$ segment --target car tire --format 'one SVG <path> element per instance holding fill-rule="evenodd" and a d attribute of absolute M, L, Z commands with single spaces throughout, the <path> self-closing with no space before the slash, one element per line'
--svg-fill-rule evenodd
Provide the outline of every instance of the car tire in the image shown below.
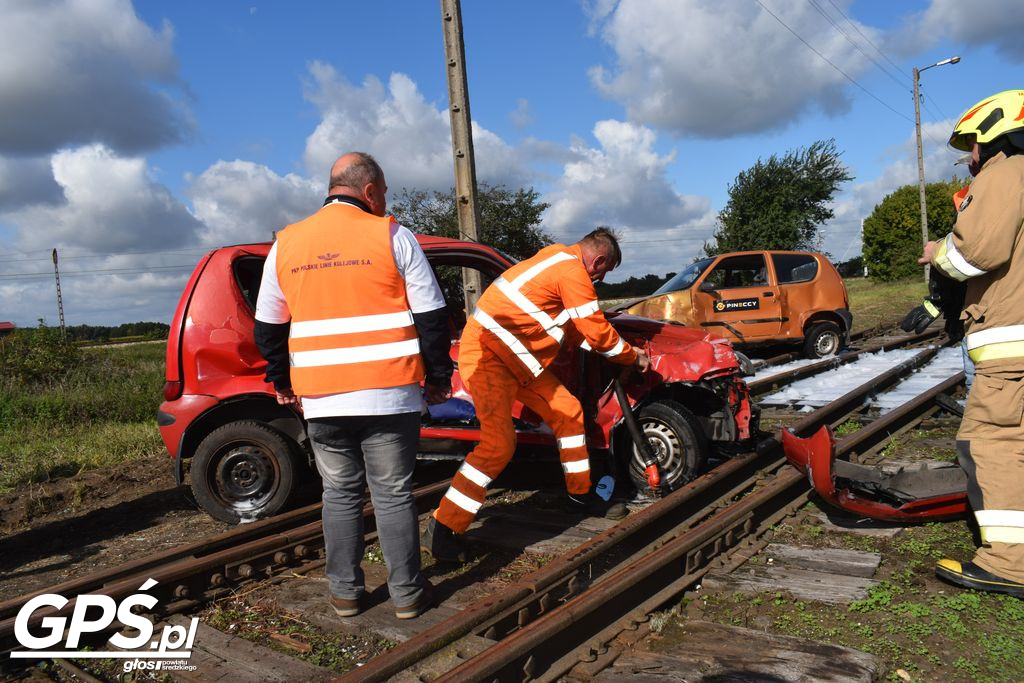
<path fill-rule="evenodd" d="M 285 508 L 295 489 L 297 460 L 294 448 L 287 437 L 266 425 L 255 421 L 237 421 L 219 427 L 202 440 L 197 449 L 191 464 L 191 485 L 196 500 L 203 509 L 216 519 L 231 523 L 256 520 L 276 514 Z"/>
<path fill-rule="evenodd" d="M 708 447 L 705 437 L 697 420 L 687 408 L 675 401 L 669 400 L 659 400 L 644 406 L 637 416 L 640 429 L 647 438 L 658 459 L 661 475 L 662 489 L 675 490 L 701 473 L 706 467 Z M 635 486 L 641 491 L 648 488 L 642 458 L 635 444 L 630 441 L 632 456 L 629 463 L 629 475 Z"/>
<path fill-rule="evenodd" d="M 839 352 L 843 339 L 842 333 L 838 325 L 832 322 L 820 322 L 812 325 L 805 336 L 803 350 L 804 357 L 812 359 L 829 357 Z"/>

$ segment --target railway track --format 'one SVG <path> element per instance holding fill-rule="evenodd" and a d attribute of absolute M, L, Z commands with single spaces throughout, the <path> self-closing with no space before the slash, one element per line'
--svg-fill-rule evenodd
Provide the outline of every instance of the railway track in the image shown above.
<path fill-rule="evenodd" d="M 732 456 L 707 473 L 504 588 L 436 623 L 342 677 L 354 681 L 385 680 L 404 671 L 440 680 L 552 680 L 574 670 L 594 673 L 615 659 L 625 643 L 636 637 L 652 612 L 677 599 L 714 567 L 724 567 L 757 552 L 766 530 L 802 506 L 810 492 L 804 477 L 785 463 L 777 436 L 761 439 L 754 451 Z M 103 594 L 119 600 L 136 591 L 148 577 L 160 582 L 151 591 L 164 607 L 160 616 L 191 611 L 246 584 L 288 572 L 299 575 L 323 566 L 318 504 L 171 551 L 0 603 L 0 642 L 5 653 L 18 648 L 12 637 L 16 611 L 32 596 L 53 592 L 73 598 L 63 613 L 73 608 L 75 594 Z M 840 442 L 841 453 L 853 461 L 872 462 L 891 435 L 905 431 L 941 408 L 941 399 L 963 382 L 961 374 L 867 424 Z M 835 426 L 860 413 L 865 397 L 893 385 L 933 357 L 934 348 L 921 350 L 905 362 L 788 425 L 799 436 L 808 435 L 824 424 Z M 843 363 L 854 362 L 861 353 L 930 342 L 936 335 L 924 334 L 897 340 L 884 340 L 842 357 L 769 379 L 763 386 L 774 388 Z M 421 511 L 431 510 L 448 485 L 446 480 L 416 490 Z M 463 657 L 430 657 L 443 649 Z M 365 510 L 372 537 L 372 508 Z M 48 614 L 37 612 L 34 625 Z"/>

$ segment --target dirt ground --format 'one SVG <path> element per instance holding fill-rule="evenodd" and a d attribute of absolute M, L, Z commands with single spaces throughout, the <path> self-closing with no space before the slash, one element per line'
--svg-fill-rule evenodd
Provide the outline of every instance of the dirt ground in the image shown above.
<path fill-rule="evenodd" d="M 191 499 L 188 487 L 176 487 L 167 454 L 159 454 L 112 467 L 83 472 L 73 477 L 27 486 L 0 499 L 0 599 L 8 599 L 94 571 L 122 563 L 228 529 L 229 525 L 217 521 L 200 511 Z"/>
<path fill-rule="evenodd" d="M 964 521 L 912 528 L 890 540 L 866 540 L 835 534 L 816 524 L 780 525 L 775 542 L 850 548 L 881 553 L 884 561 L 877 577 L 884 583 L 863 602 L 838 608 L 801 601 L 778 591 L 760 595 L 699 592 L 685 599 L 666 620 L 668 628 L 684 628 L 686 619 L 704 619 L 851 646 L 880 656 L 887 666 L 886 680 L 939 681 L 1024 680 L 1024 601 L 960 591 L 934 580 L 933 567 L 938 556 L 968 557 L 973 546 Z M 165 453 L 113 467 L 26 488 L 0 499 L 0 599 L 6 599 L 229 529 L 198 509 L 185 487 L 176 487 Z M 946 459 L 951 451 L 954 429 L 943 423 L 909 433 L 894 441 L 885 455 L 897 460 Z M 219 608 L 252 610 L 253 604 Z"/>

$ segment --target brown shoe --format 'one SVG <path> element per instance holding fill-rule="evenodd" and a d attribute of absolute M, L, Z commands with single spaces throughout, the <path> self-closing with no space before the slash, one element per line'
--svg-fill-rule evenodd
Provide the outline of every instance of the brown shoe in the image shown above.
<path fill-rule="evenodd" d="M 403 606 L 396 605 L 396 609 L 395 614 L 398 619 L 411 619 L 419 616 L 434 606 L 433 586 L 427 581 L 419 595 L 413 602 Z"/>
<path fill-rule="evenodd" d="M 362 597 L 353 599 L 342 598 L 330 595 L 330 603 L 337 615 L 341 617 L 353 617 L 359 614 L 362 610 Z"/>

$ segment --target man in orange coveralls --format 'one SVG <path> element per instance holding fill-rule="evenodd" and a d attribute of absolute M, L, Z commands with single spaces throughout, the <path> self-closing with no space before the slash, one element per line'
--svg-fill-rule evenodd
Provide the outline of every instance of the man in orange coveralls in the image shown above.
<path fill-rule="evenodd" d="M 504 470 L 517 444 L 510 410 L 517 399 L 535 412 L 550 426 L 556 436 L 569 497 L 566 506 L 579 512 L 622 518 L 627 512 L 623 505 L 608 503 L 592 492 L 582 406 L 547 367 L 556 359 L 570 323 L 584 340 L 583 348 L 600 353 L 616 364 L 635 365 L 643 372 L 650 366 L 647 356 L 621 339 L 599 308 L 594 285 L 621 262 L 621 253 L 615 233 L 606 228 L 597 228 L 573 246 L 551 245 L 509 269 L 486 289 L 462 334 L 459 356 L 460 376 L 473 398 L 481 429 L 481 440 L 462 465 L 427 525 L 422 547 L 440 561 L 465 561 L 465 554 L 456 535 L 465 532 L 485 500 L 487 485 Z"/>

